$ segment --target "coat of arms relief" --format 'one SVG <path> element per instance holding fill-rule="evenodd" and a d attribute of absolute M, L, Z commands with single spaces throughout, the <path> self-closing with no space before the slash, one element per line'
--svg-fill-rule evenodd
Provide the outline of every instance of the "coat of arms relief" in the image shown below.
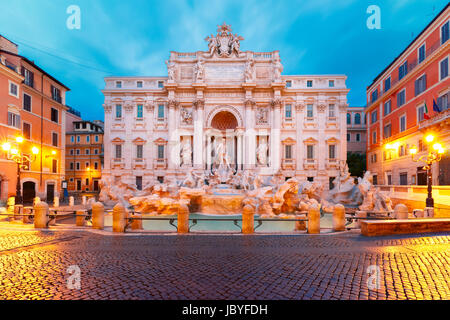
<path fill-rule="evenodd" d="M 232 33 L 231 27 L 224 22 L 222 25 L 218 26 L 217 32 L 216 36 L 211 35 L 204 39 L 208 42 L 209 57 L 211 57 L 216 53 L 221 57 L 230 57 L 234 52 L 238 57 L 241 53 L 240 48 L 240 41 L 245 39 L 242 37 Z"/>

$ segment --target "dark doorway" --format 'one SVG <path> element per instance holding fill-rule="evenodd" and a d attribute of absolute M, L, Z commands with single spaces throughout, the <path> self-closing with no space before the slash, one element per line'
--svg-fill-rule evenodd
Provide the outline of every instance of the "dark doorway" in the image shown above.
<path fill-rule="evenodd" d="M 426 170 L 423 170 L 423 167 L 418 167 L 417 170 L 417 185 L 427 185 L 427 174 Z"/>
<path fill-rule="evenodd" d="M 35 198 L 36 194 L 35 187 L 35 183 L 30 181 L 28 181 L 23 183 L 23 188 L 22 192 L 23 196 L 23 203 L 25 204 L 29 204 L 33 203 L 33 199 Z"/>
<path fill-rule="evenodd" d="M 52 203 L 54 198 L 55 185 L 53 184 L 48 184 L 47 187 L 47 203 Z"/>
<path fill-rule="evenodd" d="M 99 191 L 99 182 L 98 180 L 94 180 L 93 183 L 93 190 L 95 191 Z"/>

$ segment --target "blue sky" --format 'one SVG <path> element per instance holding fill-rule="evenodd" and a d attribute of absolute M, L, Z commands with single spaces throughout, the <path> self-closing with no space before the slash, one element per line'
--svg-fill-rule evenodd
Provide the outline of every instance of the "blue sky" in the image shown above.
<path fill-rule="evenodd" d="M 348 76 L 347 85 L 351 90 L 348 97 L 351 106 L 365 105 L 365 88 L 391 62 L 446 4 L 446 0 L 390 0 L 386 1 L 342 0 L 262 1 L 244 0 L 234 1 L 218 0 L 196 1 L 168 0 L 161 1 L 115 0 L 0 0 L 0 33 L 19 44 L 20 53 L 34 61 L 48 72 L 71 88 L 66 100 L 67 104 L 81 111 L 83 118 L 88 120 L 103 119 L 103 96 L 100 90 L 104 87 L 104 77 L 112 75 L 127 76 L 167 75 L 165 63 L 170 51 L 187 51 L 208 50 L 203 38 L 216 31 L 217 25 L 225 21 L 232 25 L 233 31 L 246 38 L 241 43 L 241 50 L 266 51 L 279 50 L 284 68 L 283 74 L 344 74 Z M 70 30 L 65 26 L 68 15 L 65 11 L 69 5 L 78 5 L 81 10 L 81 30 Z M 365 24 L 369 15 L 365 12 L 369 5 L 378 5 L 381 10 L 381 30 L 369 30 Z"/>

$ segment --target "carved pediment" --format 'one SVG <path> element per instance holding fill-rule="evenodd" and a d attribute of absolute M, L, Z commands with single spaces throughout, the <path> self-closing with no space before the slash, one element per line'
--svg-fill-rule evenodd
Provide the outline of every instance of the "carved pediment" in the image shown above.
<path fill-rule="evenodd" d="M 112 141 L 111 139 L 111 143 L 116 144 L 121 144 L 125 143 L 125 140 L 122 139 L 118 137 L 114 138 Z"/>
<path fill-rule="evenodd" d="M 310 137 L 306 139 L 303 141 L 305 144 L 317 144 L 318 142 L 319 141 L 313 138 L 314 137 Z"/>
<path fill-rule="evenodd" d="M 287 138 L 281 141 L 283 143 L 281 144 L 290 145 L 296 144 L 296 140 L 290 137 Z"/>
<path fill-rule="evenodd" d="M 135 144 L 145 144 L 147 141 L 140 137 L 136 137 L 138 138 L 135 138 L 132 142 Z"/>
<path fill-rule="evenodd" d="M 273 99 L 270 103 L 272 107 L 281 107 L 282 103 L 283 102 L 279 99 Z"/>
<path fill-rule="evenodd" d="M 332 137 L 326 140 L 327 144 L 335 144 L 339 142 L 339 139 L 335 138 L 336 137 Z"/>
<path fill-rule="evenodd" d="M 155 140 L 154 139 L 154 143 L 158 145 L 167 144 L 167 140 L 164 139 L 160 137 L 161 138 L 159 138 Z"/>

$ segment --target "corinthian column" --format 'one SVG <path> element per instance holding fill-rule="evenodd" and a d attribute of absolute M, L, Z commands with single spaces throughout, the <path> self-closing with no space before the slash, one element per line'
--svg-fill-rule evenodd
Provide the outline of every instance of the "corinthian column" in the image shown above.
<path fill-rule="evenodd" d="M 178 102 L 174 100 L 169 100 L 168 103 L 169 112 L 168 117 L 168 135 L 169 139 L 168 144 L 168 151 L 167 155 L 168 159 L 168 166 L 169 170 L 174 170 L 180 161 L 179 150 L 179 137 L 177 133 L 176 126 L 176 118 L 175 113 Z"/>
<path fill-rule="evenodd" d="M 245 123 L 246 121 L 245 135 L 246 139 L 245 144 L 245 150 L 244 157 L 245 161 L 244 166 L 245 169 L 250 169 L 254 168 L 256 161 L 256 139 L 254 125 L 254 107 L 255 103 L 252 99 L 245 100 Z"/>
<path fill-rule="evenodd" d="M 280 137 L 281 123 L 281 101 L 278 99 L 276 99 L 271 102 L 273 109 L 273 125 L 271 129 L 271 134 L 272 148 L 273 152 L 271 155 L 271 160 L 272 169 L 276 172 L 280 167 L 280 159 L 281 155 L 280 148 L 281 141 Z"/>
<path fill-rule="evenodd" d="M 203 168 L 203 122 L 204 100 L 196 100 L 194 103 L 195 108 L 194 131 L 194 149 L 193 147 L 194 153 L 194 168 L 199 169 Z"/>

